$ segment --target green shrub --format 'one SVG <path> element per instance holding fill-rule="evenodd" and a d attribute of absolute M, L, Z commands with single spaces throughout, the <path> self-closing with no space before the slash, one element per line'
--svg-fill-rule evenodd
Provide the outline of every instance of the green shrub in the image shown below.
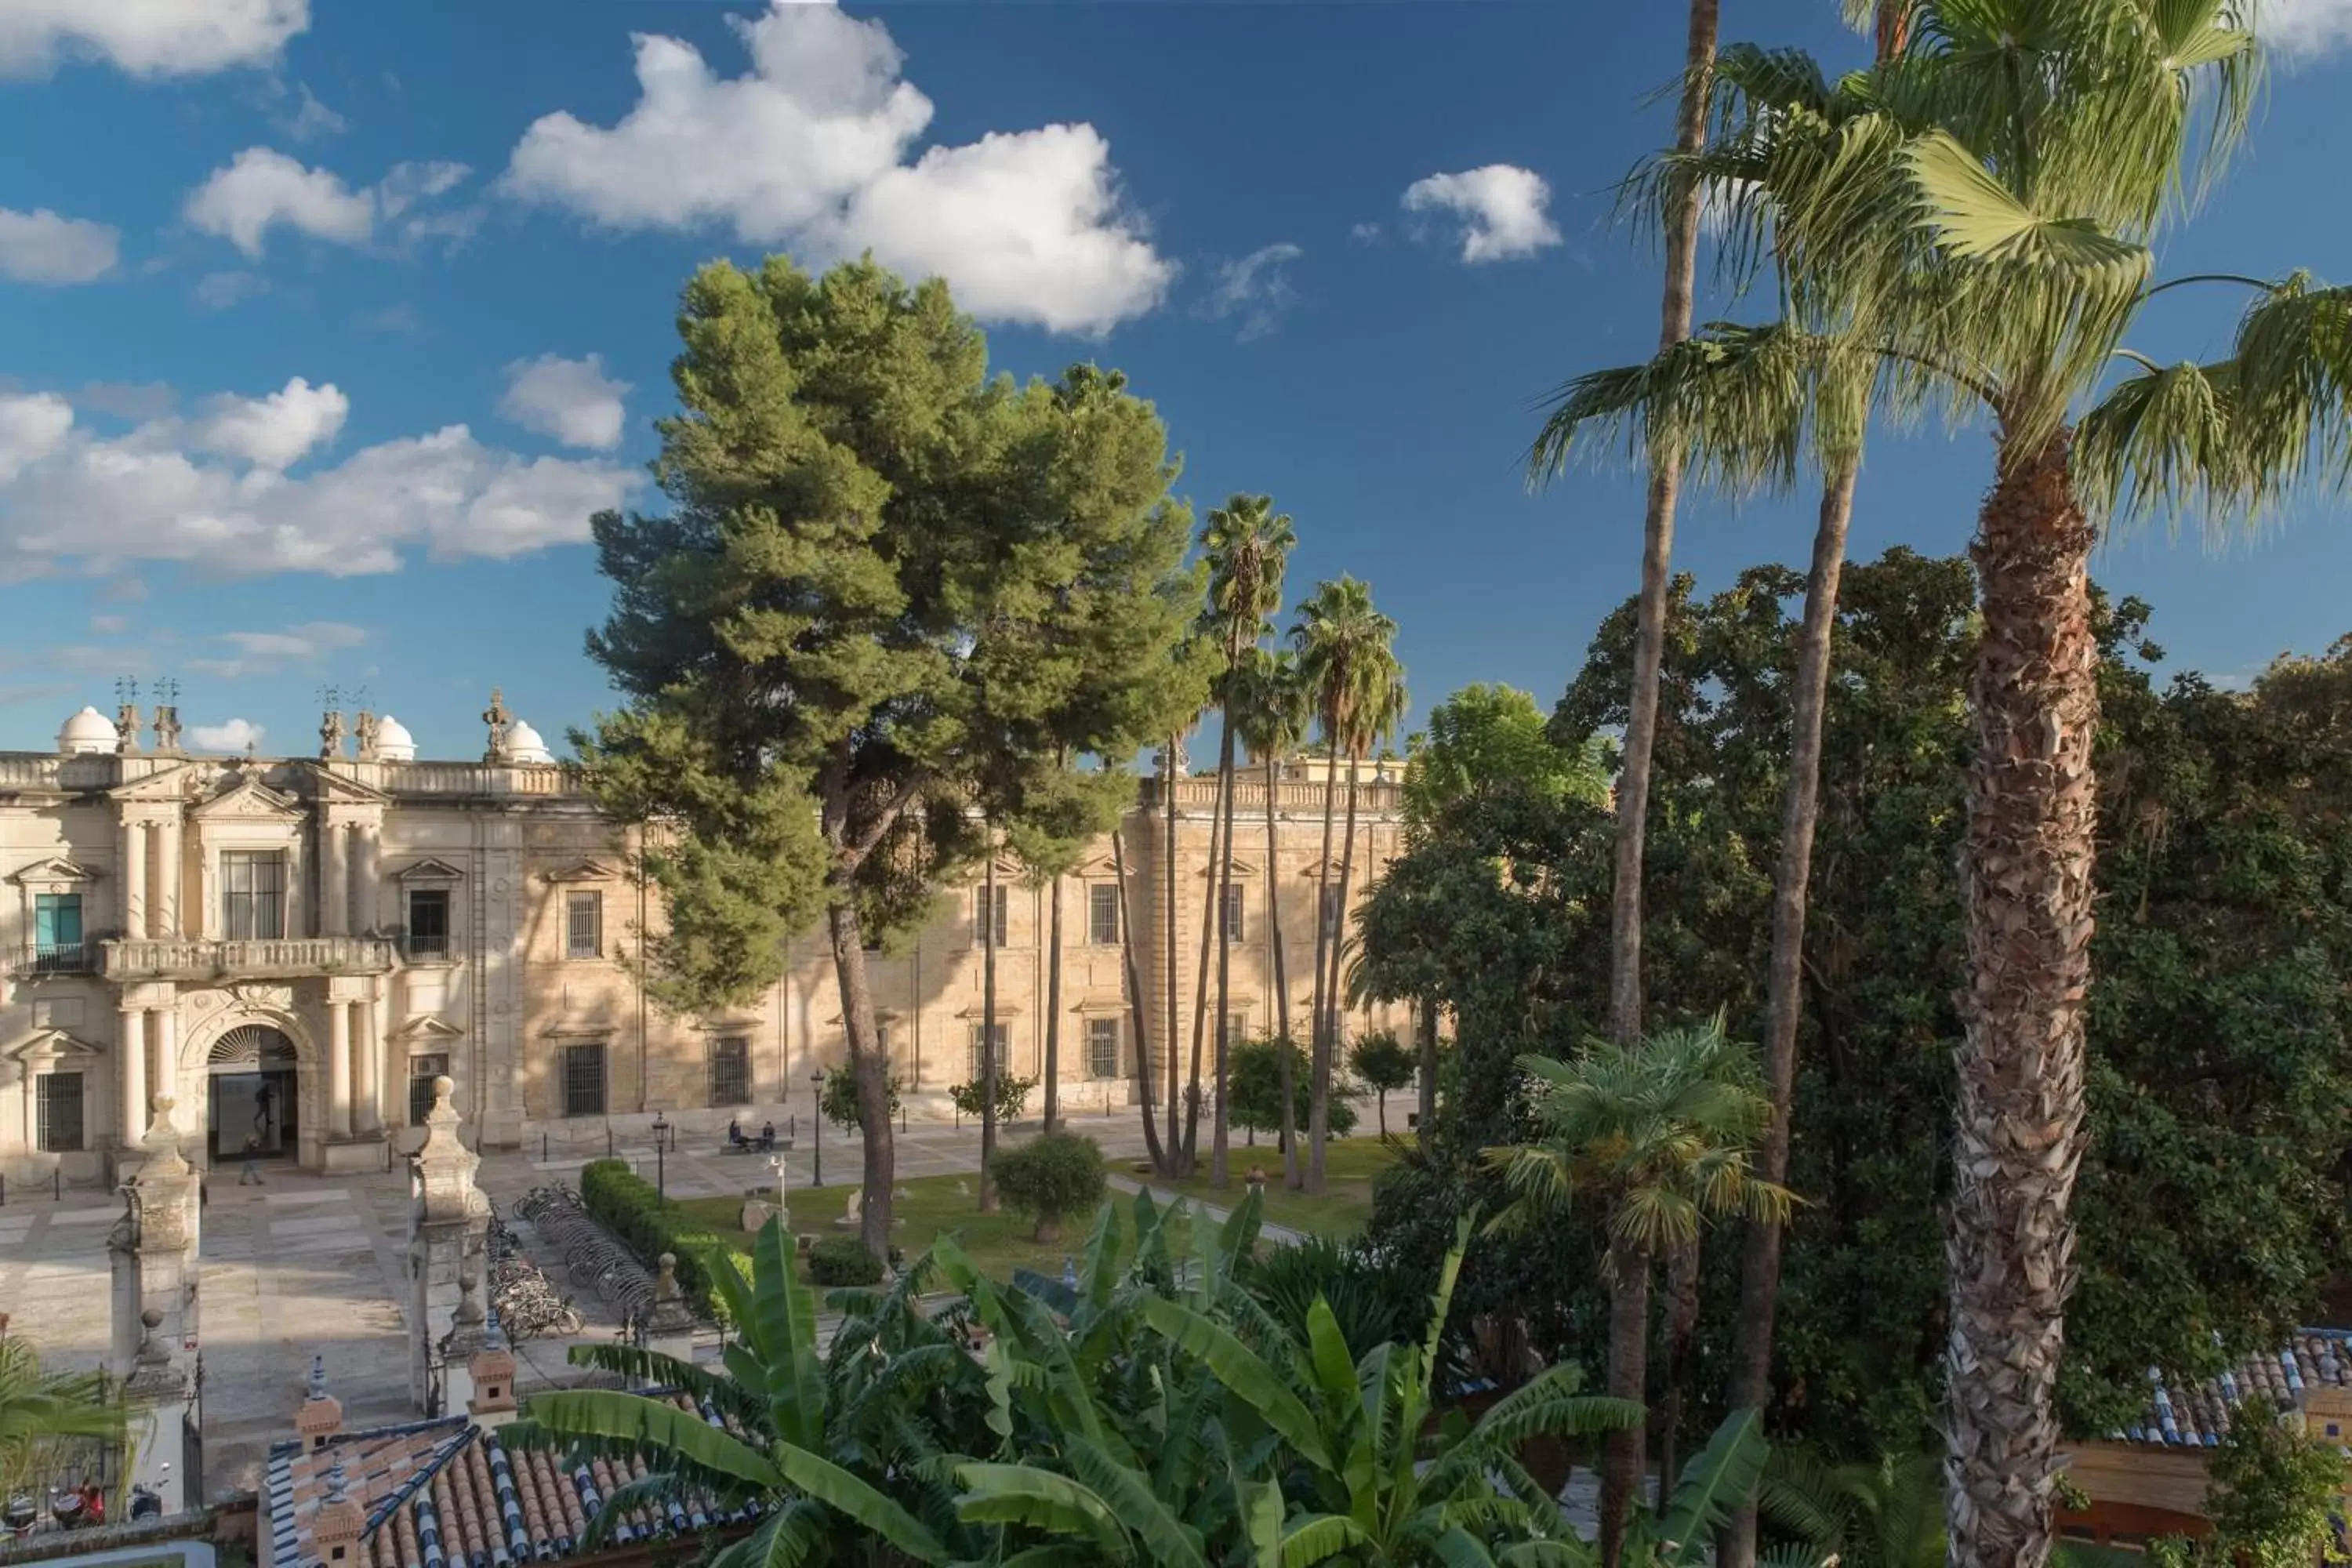
<path fill-rule="evenodd" d="M 710 1287 L 708 1258 L 713 1249 L 729 1246 L 727 1238 L 693 1222 L 675 1206 L 662 1202 L 655 1187 L 636 1175 L 625 1162 L 616 1159 L 593 1162 L 582 1171 L 580 1192 L 590 1213 L 609 1230 L 649 1269 L 656 1268 L 659 1256 L 666 1251 L 676 1256 L 677 1282 L 687 1298 L 715 1318 L 724 1318 L 723 1304 Z"/>
<path fill-rule="evenodd" d="M 851 1288 L 876 1285 L 882 1279 L 883 1267 L 861 1240 L 852 1237 L 828 1237 L 814 1243 L 808 1255 L 807 1270 L 811 1284 L 824 1288 Z"/>
<path fill-rule="evenodd" d="M 1092 1138 L 1066 1132 L 1045 1133 L 998 1155 L 992 1173 L 1000 1196 L 1014 1209 L 1035 1215 L 1034 1239 L 1042 1244 L 1059 1241 L 1062 1218 L 1070 1214 L 1093 1210 L 1102 1200 L 1108 1184 L 1102 1152 Z"/>
<path fill-rule="evenodd" d="M 845 1131 L 854 1131 L 861 1130 L 857 1109 L 855 1072 L 847 1063 L 828 1069 L 820 1098 L 820 1110 L 825 1119 Z M 887 1079 L 887 1114 L 896 1120 L 901 1110 L 901 1082 L 894 1072 Z"/>
<path fill-rule="evenodd" d="M 1307 1052 L 1296 1043 L 1264 1037 L 1234 1046 L 1229 1055 L 1228 1101 L 1230 1121 L 1248 1131 L 1253 1142 L 1258 1133 L 1279 1134 L 1282 1101 L 1279 1084 L 1281 1055 L 1286 1049 L 1291 1057 L 1294 1075 L 1294 1128 L 1303 1140 L 1307 1128 L 1311 1092 L 1311 1077 Z M 1333 1137 L 1346 1137 L 1356 1125 L 1358 1112 L 1335 1082 L 1328 1106 L 1329 1131 Z"/>
<path fill-rule="evenodd" d="M 1017 1120 L 1038 1079 L 1017 1078 L 1001 1072 L 995 1079 L 997 1118 L 1001 1124 Z M 951 1086 L 949 1091 L 952 1103 L 962 1115 L 977 1120 L 982 1118 L 984 1107 L 982 1083 L 974 1082 Z"/>

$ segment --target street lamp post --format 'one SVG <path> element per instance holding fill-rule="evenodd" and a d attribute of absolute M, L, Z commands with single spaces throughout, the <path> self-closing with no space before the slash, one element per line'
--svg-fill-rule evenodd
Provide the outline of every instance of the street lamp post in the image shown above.
<path fill-rule="evenodd" d="M 657 1200 L 666 1203 L 666 1155 L 667 1135 L 670 1128 L 662 1112 L 657 1110 L 652 1126 L 656 1141 L 657 1184 Z"/>
<path fill-rule="evenodd" d="M 822 1105 L 822 1092 L 825 1076 L 821 1069 L 812 1072 L 811 1080 L 813 1087 L 813 1105 L 814 1167 L 812 1185 L 820 1188 L 824 1185 L 822 1170 L 822 1124 L 824 1118 Z"/>

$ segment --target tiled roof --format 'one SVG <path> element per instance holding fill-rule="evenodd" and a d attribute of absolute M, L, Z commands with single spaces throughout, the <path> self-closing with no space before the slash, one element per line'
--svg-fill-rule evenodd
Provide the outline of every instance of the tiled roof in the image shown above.
<path fill-rule="evenodd" d="M 2150 1368 L 2151 1403 L 2138 1422 L 2112 1436 L 2120 1440 L 2184 1447 L 2216 1447 L 2228 1430 L 2231 1415 L 2242 1399 L 2257 1395 L 2282 1408 L 2301 1408 L 2306 1390 L 2313 1387 L 2352 1387 L 2352 1336 L 2341 1331 L 2302 1330 L 2280 1351 L 2246 1357 L 2237 1367 L 2194 1386 L 2169 1381 L 2157 1369 Z"/>
<path fill-rule="evenodd" d="M 612 1490 L 647 1473 L 643 1462 L 597 1459 L 568 1466 L 559 1453 L 535 1448 L 511 1449 L 462 1415 L 334 1436 L 317 1452 L 305 1452 L 299 1440 L 280 1441 L 270 1450 L 267 1485 L 274 1568 L 313 1568 L 321 1561 L 313 1538 L 316 1517 L 328 1491 L 328 1469 L 341 1460 L 347 1494 L 359 1502 L 366 1518 L 354 1568 L 508 1568 L 576 1556 L 586 1526 Z M 749 1521 L 756 1510 L 723 1510 L 671 1504 L 636 1510 L 611 1534 L 615 1547 Z M 714 1412 L 705 1406 L 697 1413 L 718 1425 Z"/>

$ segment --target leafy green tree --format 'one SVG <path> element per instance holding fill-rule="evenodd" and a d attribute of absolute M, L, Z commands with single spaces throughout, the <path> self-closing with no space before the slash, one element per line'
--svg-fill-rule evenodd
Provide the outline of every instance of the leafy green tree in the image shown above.
<path fill-rule="evenodd" d="M 2210 1563 L 2246 1564 L 2250 1568 L 2307 1568 L 2332 1541 L 2331 1516 L 2339 1508 L 2348 1477 L 2340 1445 L 2305 1436 L 2299 1415 L 2256 1397 L 2240 1404 L 2219 1448 L 2208 1458 L 2207 1512 L 2215 1528 L 2201 1554 Z"/>
<path fill-rule="evenodd" d="M 815 1350 L 815 1301 L 792 1273 L 792 1248 L 780 1222 L 772 1218 L 754 1240 L 749 1279 L 730 1248 L 714 1256 L 709 1273 L 736 1329 L 723 1372 L 627 1345 L 574 1345 L 571 1359 L 605 1372 L 682 1390 L 725 1415 L 725 1427 L 660 1396 L 608 1389 L 565 1390 L 532 1395 L 521 1420 L 503 1429 L 504 1441 L 643 1460 L 649 1473 L 614 1489 L 588 1527 L 592 1550 L 636 1509 L 696 1498 L 727 1509 L 760 1505 L 763 1517 L 753 1531 L 717 1552 L 715 1568 L 838 1562 L 877 1540 L 911 1563 L 945 1563 L 977 1543 L 957 1540 L 954 1521 L 908 1448 L 906 1383 L 830 1378 Z M 934 1334 L 921 1360 L 953 1374 L 958 1350 Z M 919 1500 L 914 1509 L 894 1493 L 912 1491 Z"/>
<path fill-rule="evenodd" d="M 1273 1133 L 1278 1140 L 1292 1137 L 1307 1120 L 1309 1073 L 1304 1052 L 1296 1043 L 1281 1037 L 1262 1036 L 1237 1047 L 1233 1056 L 1231 1089 L 1233 1120 L 1249 1132 L 1253 1143 L 1259 1133 Z M 1354 1106 L 1343 1097 L 1334 1099 L 1328 1110 L 1333 1136 L 1347 1137 L 1357 1124 Z M 1290 1099 L 1286 1117 L 1283 1099 L 1286 1084 Z"/>
<path fill-rule="evenodd" d="M 20 1336 L 0 1339 L 0 1497 L 17 1498 L 54 1475 L 53 1460 L 64 1446 L 94 1441 L 120 1445 L 126 1436 L 126 1410 L 103 1372 L 67 1372 L 47 1369 L 35 1344 Z"/>
<path fill-rule="evenodd" d="M 1317 966 L 1305 1191 L 1325 1191 L 1325 1152 L 1341 1009 L 1338 941 L 1352 869 L 1361 763 L 1393 731 L 1409 703 L 1402 667 L 1392 651 L 1397 625 L 1373 607 L 1369 587 L 1349 576 L 1322 583 L 1298 608 L 1291 637 L 1298 656 L 1299 678 L 1309 690 L 1328 752 L 1321 868 L 1318 876 Z M 1343 769 L 1348 780 L 1346 829 L 1335 900 L 1330 884 L 1330 840 L 1336 784 Z"/>
<path fill-rule="evenodd" d="M 1037 1087 L 1037 1079 L 1003 1076 L 993 1078 L 992 1083 L 975 1081 L 950 1086 L 949 1092 L 952 1105 L 963 1115 L 979 1121 L 986 1112 L 989 1089 L 993 1088 L 993 1112 L 996 1121 L 1003 1122 L 1015 1121 L 1024 1108 L 1029 1093 Z"/>
<path fill-rule="evenodd" d="M 2040 1563 L 2050 1552 L 2048 1500 L 2059 1436 L 2055 1405 L 2075 1237 L 2070 1205 L 2086 1137 L 2085 1015 L 2095 930 L 2098 661 L 2086 565 L 2099 531 L 2151 509 L 2193 510 L 2209 523 L 2261 511 L 2314 476 L 2340 477 L 2351 431 L 2340 345 L 2352 298 L 2296 272 L 2275 283 L 2237 279 L 2253 294 L 2226 360 L 2161 367 L 2123 346 L 2146 308 L 2169 286 L 2150 284 L 2156 244 L 2244 128 L 2260 61 L 2247 8 L 2231 1 L 1918 4 L 1907 47 L 1874 70 L 1830 80 L 1804 56 L 1777 51 L 1735 89 L 1720 145 L 1695 163 L 1742 184 L 1733 250 L 1787 267 L 1793 289 L 1845 314 L 1888 359 L 1906 396 L 1990 425 L 1997 456 L 1973 547 L 1984 612 L 1970 698 L 1974 733 L 1961 862 L 1968 952 L 1953 1192 L 1949 1401 L 1951 1562 Z M 1832 158 L 1816 130 L 1832 99 L 1861 110 L 1843 118 Z M 2108 385 L 2117 357 L 2142 368 Z"/>
<path fill-rule="evenodd" d="M 847 1132 L 862 1132 L 863 1105 L 856 1073 L 849 1064 L 843 1063 L 827 1069 L 819 1098 L 819 1111 L 825 1119 Z M 890 1073 L 885 1079 L 884 1114 L 888 1121 L 897 1121 L 902 1110 L 901 1083 L 896 1073 Z"/>
<path fill-rule="evenodd" d="M 679 415 L 664 422 L 656 474 L 674 508 L 667 517 L 602 515 L 593 522 L 601 568 L 614 584 L 614 612 L 588 645 L 629 704 L 578 741 L 591 786 L 616 815 L 670 826 L 646 858 L 675 933 L 651 950 L 663 995 L 698 1007 L 752 995 L 780 976 L 791 936 L 824 921 L 864 1114 L 863 1238 L 878 1258 L 888 1247 L 893 1165 L 886 1081 L 864 955 L 869 939 L 920 921 L 932 892 L 980 849 L 979 824 L 1021 821 L 1040 795 L 1059 799 L 1075 758 L 1126 759 L 1189 697 L 1198 668 L 1176 656 L 1200 590 L 1181 567 L 1189 520 L 1166 496 L 1173 473 L 1159 417 L 1113 374 L 1076 366 L 1055 385 L 988 379 L 984 342 L 937 280 L 911 289 L 869 261 L 846 264 L 816 279 L 778 257 L 752 273 L 715 263 L 688 284 L 680 316 Z"/>
<path fill-rule="evenodd" d="M 1222 712 L 1218 773 L 1223 850 L 1217 861 L 1217 997 L 1212 1165 L 1213 1185 L 1228 1184 L 1228 1057 L 1233 1043 L 1226 1038 L 1230 982 L 1231 931 L 1222 913 L 1232 905 L 1235 757 L 1239 710 L 1258 694 L 1249 682 L 1282 599 L 1284 573 L 1297 538 L 1289 516 L 1275 512 L 1271 497 L 1237 494 L 1207 516 L 1199 539 L 1209 570 L 1208 603 L 1202 630 L 1215 641 L 1222 659 L 1217 689 Z M 1275 816 L 1272 793 L 1266 805 L 1269 825 Z"/>
<path fill-rule="evenodd" d="M 1090 1138 L 1062 1131 L 1041 1134 L 1005 1152 L 997 1175 L 1003 1201 L 1035 1217 L 1034 1239 L 1042 1244 L 1059 1241 L 1065 1216 L 1093 1210 L 1100 1203 L 1108 1183 L 1101 1148 Z"/>
<path fill-rule="evenodd" d="M 1749 1156 L 1770 1112 L 1751 1051 L 1727 1038 L 1720 1017 L 1706 1025 L 1655 1030 L 1632 1049 L 1596 1040 L 1578 1061 L 1528 1055 L 1520 1064 L 1545 1085 L 1537 1109 L 1544 1141 L 1490 1152 L 1489 1160 L 1517 1197 L 1496 1224 L 1522 1224 L 1529 1210 L 1565 1208 L 1577 1194 L 1586 1194 L 1607 1215 L 1611 1309 L 1608 1387 L 1612 1397 L 1640 1404 L 1645 1394 L 1650 1276 L 1653 1261 L 1670 1247 L 1694 1243 L 1705 1221 L 1787 1210 L 1790 1194 L 1753 1176 Z M 1628 1515 L 1643 1461 L 1639 1425 L 1612 1432 L 1604 1461 L 1600 1542 L 1605 1564 L 1622 1562 Z"/>
<path fill-rule="evenodd" d="M 1347 1066 L 1358 1080 L 1375 1092 L 1380 1135 L 1386 1138 L 1385 1099 L 1388 1092 L 1411 1086 L 1421 1065 L 1412 1052 L 1398 1040 L 1392 1031 L 1376 1030 L 1359 1037 L 1349 1049 Z"/>

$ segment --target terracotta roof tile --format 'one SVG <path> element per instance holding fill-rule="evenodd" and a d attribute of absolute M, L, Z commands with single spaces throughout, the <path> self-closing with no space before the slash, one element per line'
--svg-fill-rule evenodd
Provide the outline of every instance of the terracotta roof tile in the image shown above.
<path fill-rule="evenodd" d="M 2315 1386 L 2352 1387 L 2352 1335 L 2339 1331 L 2302 1330 L 2280 1351 L 2254 1355 L 2205 1383 L 2192 1385 L 2171 1382 L 2158 1369 L 2149 1369 L 2150 1404 L 2139 1421 L 2113 1435 L 2118 1440 L 2173 1447 L 2209 1447 L 2219 1446 L 2239 1405 L 2248 1397 L 2260 1397 L 2285 1408 L 2300 1408 L 2306 1389 Z"/>

